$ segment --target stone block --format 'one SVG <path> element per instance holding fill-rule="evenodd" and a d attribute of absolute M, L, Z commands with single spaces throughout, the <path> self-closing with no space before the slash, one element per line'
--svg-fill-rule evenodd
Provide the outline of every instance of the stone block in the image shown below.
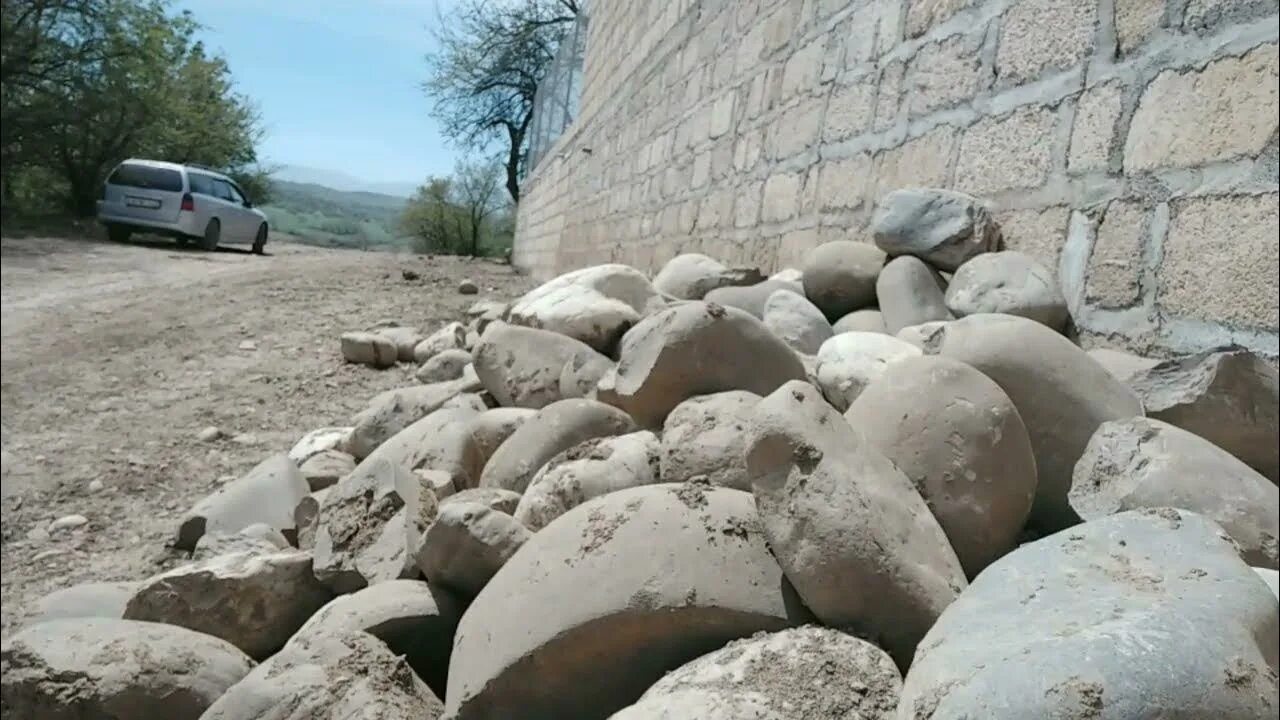
<path fill-rule="evenodd" d="M 742 3 L 736 3 L 730 7 L 735 7 L 734 18 L 734 22 L 736 26 L 740 31 L 744 31 L 750 28 L 758 25 L 757 19 L 761 9 L 758 2 L 746 2 Z"/>
<path fill-rule="evenodd" d="M 741 75 L 754 69 L 760 64 L 765 46 L 766 27 L 762 22 L 752 26 L 743 36 L 737 47 L 735 55 L 735 75 Z"/>
<path fill-rule="evenodd" d="M 878 197 L 894 190 L 912 186 L 937 187 L 950 187 L 950 165 L 956 144 L 956 130 L 948 126 L 940 126 L 930 132 L 908 141 L 897 148 L 884 151 L 877 156 L 876 187 L 874 194 Z"/>
<path fill-rule="evenodd" d="M 711 138 L 719 138 L 732 130 L 736 97 L 735 92 L 726 92 L 713 103 L 710 120 L 709 133 Z"/>
<path fill-rule="evenodd" d="M 801 187 L 801 175 L 796 173 L 786 173 L 771 175 L 764 184 L 762 207 L 763 221 L 768 222 L 778 222 L 788 220 L 796 214 Z"/>
<path fill-rule="evenodd" d="M 677 236 L 679 232 L 679 205 L 674 203 L 665 206 L 661 212 L 661 218 L 660 227 L 661 235 L 666 238 L 672 238 Z"/>
<path fill-rule="evenodd" d="M 815 17 L 819 20 L 825 19 L 835 13 L 848 7 L 848 0 L 816 0 L 815 4 Z"/>
<path fill-rule="evenodd" d="M 715 51 L 718 38 L 708 24 L 679 54 L 680 74 L 685 75 L 696 74 L 702 63 L 701 57 L 712 56 Z M 721 29 L 717 26 L 716 31 Z"/>
<path fill-rule="evenodd" d="M 811 92 L 818 87 L 826 51 L 826 37 L 819 37 L 793 53 L 784 65 L 782 80 L 782 97 L 787 98 L 803 93 Z"/>
<path fill-rule="evenodd" d="M 783 101 L 782 87 L 783 69 L 783 65 L 775 65 L 766 69 L 763 74 L 766 78 L 764 101 L 763 107 L 766 111 L 779 107 Z"/>
<path fill-rule="evenodd" d="M 1061 252 L 1065 245 L 1071 210 L 1065 206 L 1055 206 L 1047 208 L 1015 210 L 997 214 L 996 220 L 1000 226 L 1004 249 L 1018 251 L 1030 256 L 1057 274 Z"/>
<path fill-rule="evenodd" d="M 1207 197 L 1179 199 L 1172 202 L 1170 226 L 1164 242 L 1158 302 L 1162 310 L 1175 316 L 1222 322 L 1239 327 L 1273 329 L 1280 325 L 1278 302 L 1280 295 L 1280 224 L 1277 213 L 1278 195 L 1272 193 L 1254 196 Z"/>
<path fill-rule="evenodd" d="M 1124 167 L 1127 173 L 1167 167 L 1191 166 L 1258 154 L 1277 131 L 1278 59 L 1277 44 L 1260 46 L 1240 57 L 1220 58 L 1201 69 L 1169 70 L 1160 73 L 1145 89 L 1131 123 L 1125 147 Z"/>
<path fill-rule="evenodd" d="M 733 196 L 731 190 L 717 190 L 711 192 L 698 203 L 698 222 L 695 227 L 703 229 L 723 227 L 728 221 L 733 213 Z"/>
<path fill-rule="evenodd" d="M 781 240 L 776 236 L 770 237 L 759 237 L 751 239 L 745 243 L 740 254 L 733 264 L 751 267 L 771 268 L 776 266 L 777 251 Z"/>
<path fill-rule="evenodd" d="M 908 0 L 905 22 L 905 33 L 907 38 L 912 38 L 920 36 L 936 25 L 944 22 L 957 12 L 973 5 L 976 0 Z"/>
<path fill-rule="evenodd" d="M 711 138 L 711 131 L 713 107 L 712 103 L 703 103 L 693 114 L 690 119 L 691 126 L 689 137 L 689 147 L 695 147 L 699 145 L 706 139 Z"/>
<path fill-rule="evenodd" d="M 726 177 L 731 171 L 734 161 L 734 147 L 731 136 L 722 137 L 711 149 L 711 170 L 713 179 L 720 180 Z"/>
<path fill-rule="evenodd" d="M 818 203 L 820 163 L 814 163 L 808 167 L 804 174 L 799 199 L 798 214 L 809 215 L 817 211 Z"/>
<path fill-rule="evenodd" d="M 644 244 L 639 244 L 634 247 L 632 258 L 630 264 L 643 272 L 650 272 L 656 269 L 653 259 L 654 253 L 654 246 L 650 243 L 653 241 L 644 241 Z"/>
<path fill-rule="evenodd" d="M 712 70 L 709 84 L 711 89 L 717 89 L 726 85 L 734 75 L 735 67 L 735 63 L 733 59 L 727 55 L 716 57 Z"/>
<path fill-rule="evenodd" d="M 952 106 L 967 100 L 984 87 L 984 77 L 981 66 L 980 53 L 983 42 L 983 32 L 967 36 L 961 35 L 923 46 L 915 55 L 908 70 L 908 82 L 911 115 L 924 114 L 935 109 Z"/>
<path fill-rule="evenodd" d="M 842 22 L 840 26 L 844 40 L 844 63 L 846 68 L 852 68 L 869 61 L 874 57 L 875 49 L 876 23 L 869 21 L 860 14 L 855 14 Z M 847 6 L 847 0 L 839 0 L 843 4 Z"/>
<path fill-rule="evenodd" d="M 743 83 L 746 101 L 743 113 L 744 121 L 754 120 L 764 112 L 764 100 L 767 88 L 767 73 L 760 72 L 754 75 L 748 83 Z"/>
<path fill-rule="evenodd" d="M 882 130 L 891 126 L 896 122 L 898 116 L 905 74 L 905 65 L 897 60 L 888 65 L 882 70 L 878 85 L 874 126 L 875 130 Z"/>
<path fill-rule="evenodd" d="M 1276 12 L 1275 0 L 1191 0 L 1186 5 L 1184 25 L 1185 30 L 1196 33 L 1205 33 L 1210 32 L 1225 24 L 1247 22 Z"/>
<path fill-rule="evenodd" d="M 670 159 L 675 140 L 675 131 L 669 130 L 658 137 L 651 143 L 646 165 L 647 169 L 657 167 L 666 162 Z"/>
<path fill-rule="evenodd" d="M 759 160 L 762 154 L 763 136 L 763 130 L 753 130 L 738 136 L 734 143 L 733 156 L 733 166 L 736 171 L 744 173 L 752 169 Z"/>
<path fill-rule="evenodd" d="M 1140 300 L 1140 280 L 1143 270 L 1142 253 L 1150 233 L 1150 208 L 1138 200 L 1118 200 L 1111 202 L 1098 226 L 1089 262 L 1085 282 L 1087 301 L 1105 308 L 1120 308 L 1133 305 Z"/>
<path fill-rule="evenodd" d="M 689 108 L 695 106 L 703 95 L 704 87 L 702 80 L 704 73 L 701 69 L 689 75 L 687 79 L 682 85 L 683 89 L 680 94 L 681 98 L 680 105 L 681 108 Z"/>
<path fill-rule="evenodd" d="M 1165 9 L 1165 0 L 1114 0 L 1114 22 L 1118 48 L 1121 54 L 1127 54 L 1143 43 L 1160 25 Z"/>
<path fill-rule="evenodd" d="M 690 165 L 686 164 L 667 166 L 662 175 L 661 197 L 665 199 L 676 197 L 688 188 L 691 171 Z"/>
<path fill-rule="evenodd" d="M 806 228 L 789 232 L 783 235 L 778 245 L 776 260 L 776 266 L 779 268 L 799 266 L 808 252 L 822 243 L 817 228 Z"/>
<path fill-rule="evenodd" d="M 1050 170 L 1056 112 L 1052 108 L 1041 106 L 1028 106 L 1004 116 L 984 118 L 967 129 L 960 143 L 955 182 L 956 189 L 979 196 L 1007 190 L 1036 188 L 1043 184 Z"/>
<path fill-rule="evenodd" d="M 711 171 L 711 156 L 709 152 L 704 152 L 697 155 L 693 158 L 690 181 L 691 187 L 693 189 L 701 188 L 709 182 Z"/>
<path fill-rule="evenodd" d="M 699 202 L 696 200 L 689 200 L 681 204 L 679 211 L 679 230 L 682 236 L 686 236 L 691 233 L 694 229 L 699 208 Z M 670 256 L 662 259 L 662 263 L 674 256 L 674 253 Z"/>
<path fill-rule="evenodd" d="M 1004 15 L 996 61 L 997 76 L 1004 84 L 1016 84 L 1035 79 L 1048 72 L 1067 69 L 1081 63 L 1093 49 L 1096 21 L 1096 0 L 1017 0 Z"/>
<path fill-rule="evenodd" d="M 673 131 L 673 150 L 676 155 L 681 154 L 689 149 L 694 144 L 695 126 L 697 121 L 696 116 L 696 112 L 677 124 Z M 654 165 L 660 167 L 655 161 Z"/>
<path fill-rule="evenodd" d="M 807 151 L 816 143 L 822 130 L 823 106 L 821 99 L 808 99 L 782 113 L 777 120 L 770 128 L 770 142 L 769 153 L 771 158 L 777 160 L 785 160 Z"/>
<path fill-rule="evenodd" d="M 764 38 L 764 53 L 768 55 L 779 50 L 803 31 L 803 24 L 798 16 L 802 4 L 789 2 L 775 4 L 775 11 L 762 23 L 765 29 Z"/>
<path fill-rule="evenodd" d="M 823 125 L 823 141 L 828 142 L 835 142 L 849 139 L 865 131 L 870 127 L 875 114 L 876 105 L 874 76 L 858 75 L 850 78 L 843 79 L 832 90 Z"/>
<path fill-rule="evenodd" d="M 1115 140 L 1117 123 L 1122 109 L 1122 91 L 1119 85 L 1108 83 L 1090 88 L 1081 95 L 1076 108 L 1068 158 L 1068 169 L 1074 172 L 1081 172 L 1108 169 L 1112 146 Z"/>
<path fill-rule="evenodd" d="M 734 227 L 739 228 L 753 227 L 759 222 L 761 209 L 761 199 L 763 187 L 763 182 L 753 182 L 742 187 L 734 199 Z M 724 262 L 723 258 L 716 257 Z"/>
<path fill-rule="evenodd" d="M 873 0 L 875 14 L 878 19 L 876 50 L 877 55 L 883 55 L 896 47 L 902 41 L 904 15 L 903 8 L 903 0 Z"/>
<path fill-rule="evenodd" d="M 841 210 L 858 208 L 864 203 L 869 185 L 873 178 L 873 166 L 870 158 L 865 152 L 853 157 L 840 160 L 827 160 L 820 164 L 818 187 L 818 206 L 820 210 Z"/>
<path fill-rule="evenodd" d="M 828 84 L 833 82 L 844 66 L 843 51 L 845 38 L 841 30 L 833 29 L 823 34 L 820 39 L 823 46 L 823 53 L 819 80 L 819 84 Z"/>

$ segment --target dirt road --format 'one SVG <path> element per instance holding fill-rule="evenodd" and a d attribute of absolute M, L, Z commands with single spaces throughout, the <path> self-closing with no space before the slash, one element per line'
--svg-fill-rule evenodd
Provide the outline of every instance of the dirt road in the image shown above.
<path fill-rule="evenodd" d="M 337 335 L 388 318 L 430 329 L 455 318 L 478 298 L 508 299 L 528 288 L 528 280 L 490 262 L 326 250 L 277 242 L 266 258 L 238 252 L 203 253 L 164 242 L 123 245 L 84 240 L 4 238 L 0 243 L 0 273 L 3 478 L 0 501 L 4 635 L 10 634 L 32 600 L 54 589 L 77 582 L 143 578 L 179 561 L 166 548 L 185 509 L 225 479 L 242 473 L 271 453 L 284 450 L 311 428 L 344 423 L 378 391 L 413 383 L 410 365 L 380 372 L 342 362 Z M 90 520 L 81 528 L 48 533 L 50 521 L 74 513 Z M 482 288 L 479 296 L 460 296 L 455 290 L 461 278 L 471 278 Z M 223 439 L 202 443 L 196 436 L 207 426 L 220 428 Z M 402 270 L 418 272 L 419 279 L 405 280 Z"/>

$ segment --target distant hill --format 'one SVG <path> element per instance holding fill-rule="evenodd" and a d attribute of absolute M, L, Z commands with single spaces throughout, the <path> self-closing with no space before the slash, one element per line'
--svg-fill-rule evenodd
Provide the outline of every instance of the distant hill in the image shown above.
<path fill-rule="evenodd" d="M 416 184 L 405 182 L 374 182 L 366 181 L 340 171 L 296 165 L 283 165 L 273 172 L 273 179 L 284 182 L 318 185 L 337 190 L 349 192 L 369 192 L 406 198 L 412 196 L 416 190 Z"/>
<path fill-rule="evenodd" d="M 397 250 L 407 248 L 410 242 L 399 233 L 398 222 L 408 198 L 366 191 L 345 191 L 313 183 L 300 183 L 283 180 L 276 176 L 273 181 L 273 196 L 270 203 L 262 207 L 274 229 L 296 236 L 303 242 L 328 246 Z"/>

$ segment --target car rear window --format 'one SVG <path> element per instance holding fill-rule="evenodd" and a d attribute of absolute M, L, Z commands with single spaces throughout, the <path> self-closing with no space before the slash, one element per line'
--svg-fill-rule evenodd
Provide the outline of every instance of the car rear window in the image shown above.
<path fill-rule="evenodd" d="M 108 180 L 109 184 L 173 192 L 180 192 L 183 188 L 182 176 L 177 170 L 140 165 L 128 164 L 123 164 L 114 171 Z"/>

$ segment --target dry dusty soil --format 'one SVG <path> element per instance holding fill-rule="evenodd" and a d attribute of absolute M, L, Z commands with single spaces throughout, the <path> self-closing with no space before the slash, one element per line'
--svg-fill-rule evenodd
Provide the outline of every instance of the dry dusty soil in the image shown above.
<path fill-rule="evenodd" d="M 84 581 L 141 579 L 182 560 L 168 548 L 183 513 L 201 496 L 317 427 L 345 424 L 376 392 L 414 383 L 410 364 L 381 372 L 342 362 L 338 334 L 390 318 L 431 331 L 481 298 L 511 299 L 532 284 L 505 266 L 486 261 L 320 249 L 279 242 L 269 246 L 267 258 L 236 251 L 205 253 L 162 241 L 114 244 L 88 239 L 4 238 L 0 243 L 2 325 L 2 475 L 1 494 L 3 634 L 9 636 L 35 599 L 54 589 Z M 49 533 L 49 522 L 72 513 L 87 517 L 87 526 Z M 463 277 L 479 284 L 480 296 L 461 296 L 455 289 Z M 209 425 L 225 433 L 218 441 L 202 442 L 196 436 Z"/>

